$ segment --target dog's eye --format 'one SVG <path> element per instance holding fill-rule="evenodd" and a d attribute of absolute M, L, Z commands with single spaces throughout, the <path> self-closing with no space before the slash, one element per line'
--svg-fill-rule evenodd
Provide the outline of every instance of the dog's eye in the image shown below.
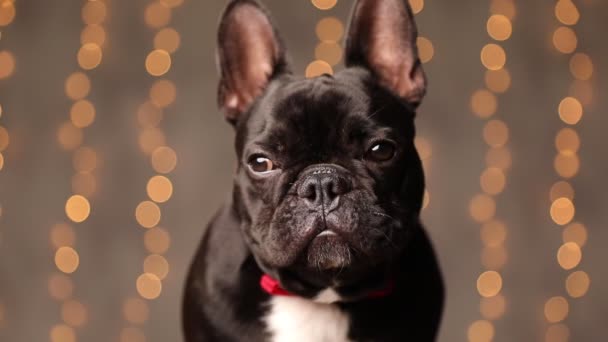
<path fill-rule="evenodd" d="M 374 144 L 368 151 L 366 157 L 371 160 L 378 162 L 387 161 L 393 158 L 395 154 L 396 150 L 395 146 L 393 143 L 386 141 L 382 141 Z"/>
<path fill-rule="evenodd" d="M 256 173 L 264 173 L 272 171 L 276 168 L 273 162 L 268 158 L 262 155 L 253 155 L 248 159 L 248 164 L 251 170 Z"/>

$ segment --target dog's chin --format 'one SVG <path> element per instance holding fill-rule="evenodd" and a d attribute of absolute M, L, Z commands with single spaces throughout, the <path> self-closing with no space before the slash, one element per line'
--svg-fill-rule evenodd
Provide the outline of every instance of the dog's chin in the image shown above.
<path fill-rule="evenodd" d="M 304 254 L 306 258 L 304 262 L 305 266 L 314 272 L 325 273 L 329 276 L 336 275 L 340 272 L 350 267 L 353 260 L 351 249 L 346 241 L 336 233 L 330 230 L 326 230 L 317 235 L 310 243 Z"/>

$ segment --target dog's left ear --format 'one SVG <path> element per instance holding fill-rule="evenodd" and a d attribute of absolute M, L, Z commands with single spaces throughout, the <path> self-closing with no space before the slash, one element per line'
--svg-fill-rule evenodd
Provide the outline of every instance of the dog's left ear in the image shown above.
<path fill-rule="evenodd" d="M 235 125 L 239 118 L 251 105 L 257 97 L 261 94 L 273 77 L 288 71 L 284 46 L 266 10 L 256 0 L 232 0 L 228 5 L 221 19 L 218 36 L 218 63 L 221 75 L 218 91 L 218 103 L 228 121 Z"/>
<path fill-rule="evenodd" d="M 420 103 L 426 92 L 426 79 L 418 55 L 417 42 L 417 30 L 408 0 L 358 0 L 355 4 L 347 38 L 345 63 L 347 67 L 356 66 L 361 66 L 369 69 L 383 86 L 415 107 Z"/>

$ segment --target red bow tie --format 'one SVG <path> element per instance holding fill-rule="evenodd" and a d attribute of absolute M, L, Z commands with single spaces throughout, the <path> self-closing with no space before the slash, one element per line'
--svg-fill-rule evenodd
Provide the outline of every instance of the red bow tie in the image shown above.
<path fill-rule="evenodd" d="M 266 292 L 271 295 L 286 296 L 298 296 L 290 292 L 281 287 L 279 281 L 273 278 L 266 274 L 264 274 L 260 280 L 260 285 L 262 289 Z M 385 297 L 391 294 L 394 290 L 395 284 L 393 279 L 388 284 L 386 288 L 378 290 L 373 291 L 367 294 L 366 298 L 380 298 Z"/>

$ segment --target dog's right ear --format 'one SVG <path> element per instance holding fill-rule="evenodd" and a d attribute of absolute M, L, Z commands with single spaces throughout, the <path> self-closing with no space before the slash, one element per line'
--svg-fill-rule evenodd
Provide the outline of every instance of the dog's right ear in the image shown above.
<path fill-rule="evenodd" d="M 229 4 L 222 17 L 220 24 L 218 38 L 218 65 L 221 75 L 218 91 L 218 101 L 220 108 L 224 111 L 226 119 L 234 125 L 239 118 L 252 104 L 257 97 L 261 94 L 272 79 L 280 74 L 288 71 L 284 46 L 267 12 L 254 0 L 233 0 Z"/>

